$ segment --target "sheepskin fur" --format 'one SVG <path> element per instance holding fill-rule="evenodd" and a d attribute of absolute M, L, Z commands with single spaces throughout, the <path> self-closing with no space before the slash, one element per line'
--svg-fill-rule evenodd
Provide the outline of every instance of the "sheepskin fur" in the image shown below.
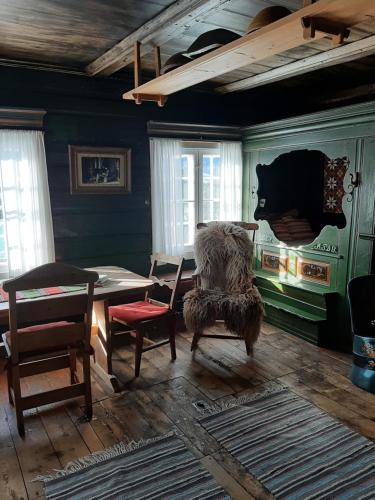
<path fill-rule="evenodd" d="M 247 346 L 251 349 L 258 337 L 263 314 L 263 308 L 259 292 L 252 282 L 252 268 L 253 244 L 245 230 L 231 223 L 215 222 L 197 231 L 195 243 L 195 258 L 201 285 L 185 294 L 184 303 L 184 317 L 187 328 L 192 331 L 202 333 L 204 329 L 214 325 L 216 319 L 223 319 L 226 327 L 230 332 L 245 339 Z"/>

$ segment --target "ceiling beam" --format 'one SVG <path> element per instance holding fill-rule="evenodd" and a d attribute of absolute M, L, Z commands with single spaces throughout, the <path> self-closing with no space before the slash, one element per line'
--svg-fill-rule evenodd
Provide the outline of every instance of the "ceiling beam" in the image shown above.
<path fill-rule="evenodd" d="M 247 90 L 278 81 L 331 66 L 348 62 L 364 57 L 375 54 L 375 34 L 364 39 L 354 42 L 349 43 L 339 47 L 293 62 L 253 76 L 217 87 L 215 91 L 222 94 Z"/>
<path fill-rule="evenodd" d="M 231 0 L 177 0 L 159 14 L 144 24 L 91 63 L 85 68 L 86 72 L 91 75 L 109 75 L 126 66 L 134 60 L 132 54 L 134 43 L 138 42 L 142 43 L 141 50 L 142 55 L 152 51 L 155 45 L 161 45 L 171 39 L 175 38 L 188 29 L 191 24 L 201 21 L 212 11 L 224 8 Z"/>

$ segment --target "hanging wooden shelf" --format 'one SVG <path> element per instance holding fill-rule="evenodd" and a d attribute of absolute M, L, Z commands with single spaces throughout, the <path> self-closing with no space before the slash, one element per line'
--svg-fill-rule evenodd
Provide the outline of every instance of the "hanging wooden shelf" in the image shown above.
<path fill-rule="evenodd" d="M 127 100 L 134 100 L 139 103 L 145 100 L 157 102 L 159 106 L 163 105 L 168 95 L 208 80 L 250 64 L 256 63 L 262 60 L 321 38 L 330 37 L 334 46 L 341 43 L 349 34 L 349 28 L 362 22 L 368 21 L 375 16 L 375 0 L 319 0 L 271 24 L 238 39 L 146 83 L 142 85 L 136 84 L 135 88 L 123 94 L 123 98 Z"/>

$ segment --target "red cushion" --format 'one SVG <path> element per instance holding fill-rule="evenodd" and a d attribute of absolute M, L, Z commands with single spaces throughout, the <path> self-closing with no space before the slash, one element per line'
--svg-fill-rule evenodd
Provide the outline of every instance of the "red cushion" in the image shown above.
<path fill-rule="evenodd" d="M 137 302 L 109 307 L 109 316 L 118 319 L 127 323 L 133 323 L 150 319 L 166 314 L 169 310 L 168 306 L 160 306 L 152 304 L 146 301 L 139 301 Z"/>
<path fill-rule="evenodd" d="M 74 323 L 66 321 L 59 321 L 57 322 L 53 322 L 46 324 L 33 325 L 28 327 L 22 328 L 17 330 L 17 333 L 28 333 L 43 330 L 47 330 L 53 328 L 64 326 L 71 324 L 75 324 Z M 10 344 L 11 334 L 10 336 L 10 331 L 7 331 L 5 335 L 9 344 Z"/>

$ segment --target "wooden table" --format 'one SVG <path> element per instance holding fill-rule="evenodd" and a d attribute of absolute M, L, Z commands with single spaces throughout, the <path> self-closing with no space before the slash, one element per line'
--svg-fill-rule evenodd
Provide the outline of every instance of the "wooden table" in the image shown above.
<path fill-rule="evenodd" d="M 96 362 L 92 363 L 92 367 L 102 380 L 111 384 L 115 391 L 119 390 L 119 385 L 117 379 L 108 368 L 108 363 L 106 357 L 106 353 L 99 338 L 106 337 L 106 306 L 113 305 L 125 302 L 133 297 L 138 297 L 154 287 L 152 280 L 141 276 L 123 268 L 115 266 L 102 266 L 89 269 L 109 277 L 102 286 L 95 287 L 94 294 L 94 309 L 97 326 L 97 335 L 93 335 L 92 342 L 95 352 L 95 358 Z M 7 328 L 9 311 L 7 301 L 0 303 L 0 326 Z M 30 299 L 24 299 L 28 301 L 53 300 L 57 298 L 61 298 L 61 294 Z M 82 294 L 82 291 L 68 293 Z"/>

